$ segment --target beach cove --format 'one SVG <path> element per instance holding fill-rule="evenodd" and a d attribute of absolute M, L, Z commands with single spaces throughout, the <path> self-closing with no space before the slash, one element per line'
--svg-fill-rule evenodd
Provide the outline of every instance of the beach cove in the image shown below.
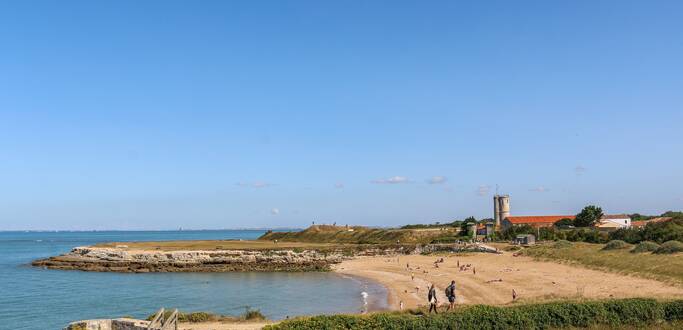
<path fill-rule="evenodd" d="M 386 305 L 386 290 L 375 282 L 329 272 L 291 273 L 287 272 L 171 273 L 156 273 L 138 274 L 107 272 L 60 271 L 29 266 L 32 261 L 66 253 L 78 246 L 87 246 L 108 242 L 179 240 L 236 239 L 250 240 L 262 235 L 265 231 L 173 231 L 149 232 L 0 232 L 0 279 L 3 284 L 0 289 L 4 299 L 0 314 L 9 329 L 60 329 L 70 322 L 83 319 L 127 317 L 144 318 L 161 307 L 178 308 L 184 311 L 206 311 L 228 315 L 240 315 L 248 307 L 258 309 L 270 319 L 283 319 L 288 316 L 339 313 L 356 313 L 363 309 L 360 292 L 369 292 L 369 303 L 380 310 Z M 39 320 L 32 311 L 38 309 L 46 311 Z"/>

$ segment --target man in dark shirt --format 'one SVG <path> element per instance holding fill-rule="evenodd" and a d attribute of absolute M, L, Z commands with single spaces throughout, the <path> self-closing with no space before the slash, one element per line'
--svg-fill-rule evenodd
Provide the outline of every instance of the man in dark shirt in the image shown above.
<path fill-rule="evenodd" d="M 446 288 L 445 292 L 447 297 L 449 301 L 449 305 L 447 309 L 447 311 L 452 309 L 453 307 L 454 309 L 454 304 L 456 299 L 455 290 L 455 281 L 452 281 L 450 285 Z"/>

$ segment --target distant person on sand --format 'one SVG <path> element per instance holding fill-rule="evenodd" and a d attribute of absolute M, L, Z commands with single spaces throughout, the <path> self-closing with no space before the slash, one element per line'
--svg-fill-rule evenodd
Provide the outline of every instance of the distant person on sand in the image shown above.
<path fill-rule="evenodd" d="M 433 312 L 431 311 L 433 310 L 435 314 L 438 314 L 437 308 L 438 300 L 436 296 L 436 291 L 434 285 L 435 284 L 432 284 L 429 289 L 428 295 L 429 307 L 430 305 L 428 314 L 429 313 Z"/>
<path fill-rule="evenodd" d="M 449 302 L 449 307 L 448 305 L 447 311 L 452 310 L 450 309 L 454 308 L 454 304 L 456 299 L 455 290 L 455 281 L 453 280 L 450 285 L 446 288 L 445 292 Z"/>
<path fill-rule="evenodd" d="M 513 301 L 516 300 L 517 296 L 517 294 L 515 290 L 513 288 L 512 290 L 512 295 Z"/>

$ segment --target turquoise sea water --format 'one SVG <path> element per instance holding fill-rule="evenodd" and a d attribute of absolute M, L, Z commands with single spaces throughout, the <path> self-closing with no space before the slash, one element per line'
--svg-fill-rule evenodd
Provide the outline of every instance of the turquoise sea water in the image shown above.
<path fill-rule="evenodd" d="M 260 309 L 268 318 L 279 319 L 296 315 L 329 313 L 358 312 L 363 308 L 361 292 L 369 292 L 369 303 L 376 308 L 386 307 L 386 290 L 381 286 L 355 278 L 344 277 L 331 273 L 162 273 L 140 274 L 47 270 L 29 266 L 32 260 L 64 253 L 74 247 L 109 241 L 142 241 L 188 239 L 252 239 L 261 235 L 263 231 L 241 230 L 227 231 L 99 232 L 0 232 L 0 329 L 60 329 L 73 320 L 120 317 L 128 315 L 143 318 L 161 307 L 177 308 L 184 311 L 208 311 L 222 314 L 239 315 L 248 307 Z"/>

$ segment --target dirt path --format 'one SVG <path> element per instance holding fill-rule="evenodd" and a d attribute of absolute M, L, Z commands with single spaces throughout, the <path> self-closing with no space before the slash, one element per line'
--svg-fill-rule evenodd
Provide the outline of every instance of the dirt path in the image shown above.
<path fill-rule="evenodd" d="M 430 283 L 435 283 L 440 304 L 447 301 L 444 292 L 445 288 L 452 279 L 456 281 L 457 304 L 489 304 L 498 305 L 512 303 L 512 289 L 517 292 L 519 301 L 537 301 L 561 298 L 600 298 L 649 297 L 658 298 L 683 297 L 683 288 L 673 286 L 656 281 L 549 262 L 536 261 L 528 257 L 513 257 L 510 253 L 500 254 L 478 253 L 465 256 L 452 256 L 444 257 L 444 262 L 439 264 L 439 268 L 434 268 L 434 261 L 441 257 L 415 255 L 396 258 L 376 257 L 364 257 L 346 261 L 334 267 L 335 271 L 345 274 L 365 277 L 382 283 L 390 290 L 389 303 L 392 309 L 398 309 L 399 302 L 403 300 L 405 308 L 413 308 L 426 303 L 427 287 Z M 472 266 L 461 272 L 456 264 Z M 411 281 L 411 273 L 415 274 L 415 279 Z"/>

